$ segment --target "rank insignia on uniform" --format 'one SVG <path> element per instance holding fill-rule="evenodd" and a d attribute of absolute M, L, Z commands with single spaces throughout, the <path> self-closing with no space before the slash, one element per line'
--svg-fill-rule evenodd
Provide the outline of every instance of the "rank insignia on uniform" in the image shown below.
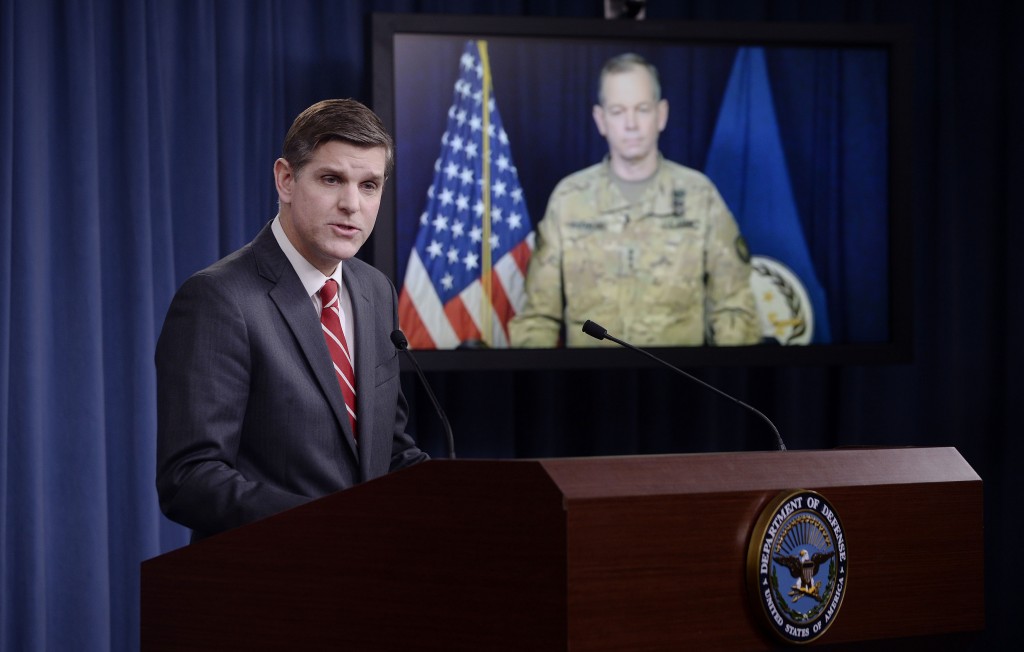
<path fill-rule="evenodd" d="M 566 228 L 587 231 L 602 231 L 607 229 L 607 225 L 603 222 L 591 221 L 574 221 L 566 223 Z"/>
<path fill-rule="evenodd" d="M 819 493 L 806 490 L 781 491 L 763 510 L 754 528 L 748 552 L 747 568 L 748 592 L 757 612 L 763 615 L 764 622 L 778 637 L 789 643 L 807 643 L 820 637 L 832 624 L 839 613 L 847 588 L 847 550 L 844 531 L 835 508 Z"/>
<path fill-rule="evenodd" d="M 673 204 L 673 214 L 677 216 L 681 216 L 685 215 L 685 205 L 686 191 L 683 189 L 674 189 L 672 198 Z"/>

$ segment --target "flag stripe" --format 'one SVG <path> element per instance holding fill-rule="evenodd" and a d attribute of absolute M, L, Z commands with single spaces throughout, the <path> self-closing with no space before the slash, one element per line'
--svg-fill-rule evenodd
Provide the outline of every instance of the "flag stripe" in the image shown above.
<path fill-rule="evenodd" d="M 459 342 L 464 342 L 468 340 L 481 340 L 480 331 L 472 313 L 467 308 L 462 296 L 471 296 L 478 304 L 480 299 L 479 284 L 474 284 L 461 296 L 451 300 L 445 306 L 444 311 L 453 327 Z M 475 305 L 472 301 L 469 305 Z"/>
<path fill-rule="evenodd" d="M 459 341 L 453 328 L 444 313 L 444 308 L 416 251 L 412 250 L 402 294 L 408 297 L 407 305 L 404 310 L 400 300 L 400 324 L 410 342 L 412 348 L 454 348 Z"/>
<path fill-rule="evenodd" d="M 433 349 L 438 348 L 431 336 L 407 290 L 403 289 L 399 299 L 399 321 L 402 329 L 406 334 L 411 349 Z"/>
<path fill-rule="evenodd" d="M 513 249 L 511 253 L 517 268 L 524 278 L 527 272 L 528 265 L 534 245 L 534 236 L 532 232 L 528 238 L 521 242 Z"/>

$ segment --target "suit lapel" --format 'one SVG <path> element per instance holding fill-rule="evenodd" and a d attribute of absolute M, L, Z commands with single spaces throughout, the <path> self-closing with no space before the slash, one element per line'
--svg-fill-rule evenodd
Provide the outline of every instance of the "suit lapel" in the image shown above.
<path fill-rule="evenodd" d="M 352 303 L 355 338 L 353 345 L 355 350 L 355 368 L 357 399 L 357 424 L 361 434 L 359 462 L 365 478 L 368 477 L 373 449 L 374 416 L 375 378 L 377 339 L 380 335 L 377 330 L 373 312 L 373 307 L 366 288 L 366 281 L 356 264 L 343 265 L 343 282 L 347 289 Z"/>
<path fill-rule="evenodd" d="M 293 333 L 299 346 L 323 392 L 353 454 L 358 460 L 358 454 L 340 388 L 314 307 L 296 273 L 267 225 L 253 241 L 253 250 L 260 275 L 275 284 L 268 294 Z"/>

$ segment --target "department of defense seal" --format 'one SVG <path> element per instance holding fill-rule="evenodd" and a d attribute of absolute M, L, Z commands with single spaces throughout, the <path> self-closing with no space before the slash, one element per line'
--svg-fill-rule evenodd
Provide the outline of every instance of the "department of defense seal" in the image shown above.
<path fill-rule="evenodd" d="M 820 637 L 834 621 L 839 612 L 847 587 L 847 551 L 844 531 L 836 511 L 821 494 L 807 490 L 783 491 L 765 507 L 755 526 L 748 551 L 748 591 L 755 604 L 755 612 L 764 615 L 765 622 L 778 637 L 790 643 L 807 643 Z"/>

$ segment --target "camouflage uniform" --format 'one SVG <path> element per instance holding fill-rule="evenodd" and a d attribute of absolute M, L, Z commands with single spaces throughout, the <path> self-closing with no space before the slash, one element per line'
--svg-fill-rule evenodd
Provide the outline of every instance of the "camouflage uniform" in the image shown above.
<path fill-rule="evenodd" d="M 526 282 L 527 302 L 509 326 L 513 347 L 554 347 L 558 342 L 563 319 L 567 346 L 595 346 L 600 342 L 581 332 L 582 322 L 591 318 L 619 337 L 640 346 L 757 343 L 760 331 L 750 281 L 749 255 L 734 219 L 712 182 L 700 172 L 661 158 L 656 175 L 639 202 L 629 204 L 612 179 L 608 158 L 603 162 L 566 177 L 554 189 L 544 218 L 537 227 L 537 245 L 530 262 Z"/>

